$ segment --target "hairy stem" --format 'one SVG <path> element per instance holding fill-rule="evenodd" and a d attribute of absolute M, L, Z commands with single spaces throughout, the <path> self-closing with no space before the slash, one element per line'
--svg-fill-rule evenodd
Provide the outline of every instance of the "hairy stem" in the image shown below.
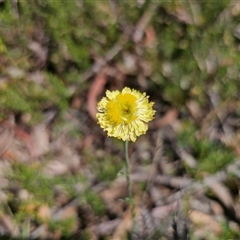
<path fill-rule="evenodd" d="M 129 158 L 128 147 L 128 143 L 130 142 L 126 141 L 125 140 L 124 145 L 125 158 L 126 170 L 126 177 L 128 189 L 128 196 L 129 200 L 132 200 L 132 183 L 130 178 L 131 170 L 130 162 Z"/>
<path fill-rule="evenodd" d="M 126 172 L 126 177 L 128 189 L 128 200 L 127 198 L 129 205 L 130 203 L 131 210 L 131 214 L 133 219 L 134 219 L 135 213 L 135 204 L 133 196 L 132 187 L 132 182 L 130 178 L 131 170 L 129 155 L 128 148 L 128 141 L 125 141 L 124 146 L 125 156 Z"/>

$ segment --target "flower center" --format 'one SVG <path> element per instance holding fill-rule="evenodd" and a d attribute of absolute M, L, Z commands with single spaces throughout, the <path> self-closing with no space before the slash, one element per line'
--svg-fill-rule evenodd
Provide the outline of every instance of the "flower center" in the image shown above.
<path fill-rule="evenodd" d="M 106 112 L 108 120 L 115 125 L 122 124 L 128 124 L 136 120 L 137 116 L 137 107 L 136 98 L 134 95 L 127 93 L 123 93 L 125 94 L 120 93 L 116 98 L 109 101 L 107 108 L 107 112 Z"/>

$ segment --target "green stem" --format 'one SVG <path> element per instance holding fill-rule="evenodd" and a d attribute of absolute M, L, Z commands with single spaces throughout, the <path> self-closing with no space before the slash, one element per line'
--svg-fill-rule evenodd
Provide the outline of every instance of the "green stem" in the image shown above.
<path fill-rule="evenodd" d="M 128 189 L 128 197 L 130 201 L 131 203 L 132 201 L 132 183 L 130 179 L 131 169 L 129 157 L 128 148 L 128 143 L 130 142 L 126 141 L 125 140 L 124 145 L 125 158 L 126 170 L 126 177 Z"/>
<path fill-rule="evenodd" d="M 133 197 L 132 186 L 132 182 L 130 178 L 131 170 L 129 155 L 128 146 L 129 142 L 127 141 L 125 141 L 124 146 L 125 157 L 126 171 L 126 177 L 128 189 L 128 201 L 126 201 L 130 204 L 131 210 L 131 215 L 134 220 L 135 212 L 135 203 Z"/>

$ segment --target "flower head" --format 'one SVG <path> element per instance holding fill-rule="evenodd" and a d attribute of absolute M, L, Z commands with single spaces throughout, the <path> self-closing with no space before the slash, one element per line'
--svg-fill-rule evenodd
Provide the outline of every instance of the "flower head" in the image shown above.
<path fill-rule="evenodd" d="M 98 120 L 100 126 L 103 130 L 107 132 L 108 136 L 115 137 L 124 141 L 135 141 L 137 137 L 141 135 L 146 133 L 148 127 L 147 123 L 153 119 L 155 112 L 152 107 L 154 102 L 149 102 L 146 93 L 140 93 L 139 91 L 125 87 L 121 92 L 117 90 L 112 92 L 108 90 L 106 92 L 106 97 L 103 97 L 101 101 L 99 102 L 97 107 L 99 112 L 96 116 Z"/>

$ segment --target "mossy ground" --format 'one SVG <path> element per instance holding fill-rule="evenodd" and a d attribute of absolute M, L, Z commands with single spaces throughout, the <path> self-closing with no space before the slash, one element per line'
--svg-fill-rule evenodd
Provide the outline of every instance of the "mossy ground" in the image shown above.
<path fill-rule="evenodd" d="M 240 61 L 239 47 L 240 41 L 239 24 L 240 14 L 238 1 L 81 1 L 73 0 L 65 2 L 60 0 L 12 1 L 0 1 L 0 116 L 2 120 L 14 115 L 17 128 L 21 129 L 26 135 L 15 134 L 28 144 L 36 127 L 42 123 L 45 127 L 44 134 L 48 135 L 48 150 L 36 158 L 32 157 L 30 161 L 13 163 L 6 171 L 3 178 L 7 183 L 1 190 L 5 197 L 0 212 L 0 219 L 10 218 L 17 231 L 6 228 L 0 235 L 5 236 L 28 238 L 39 226 L 46 225 L 45 233 L 53 239 L 69 239 L 75 236 L 80 236 L 84 239 L 91 239 L 91 227 L 123 216 L 127 205 L 119 201 L 125 195 L 121 185 L 114 189 L 110 188 L 124 168 L 122 142 L 109 138 L 101 130 L 93 117 L 93 106 L 104 94 L 105 89 L 114 89 L 129 86 L 147 93 L 155 103 L 156 119 L 146 136 L 141 138 L 141 145 L 131 143 L 130 150 L 134 173 L 138 173 L 142 166 L 147 167 L 155 159 L 156 171 L 174 177 L 187 178 L 199 181 L 224 169 L 236 160 L 240 152 L 238 147 L 240 126 L 239 122 L 240 110 L 239 97 L 240 81 L 239 77 Z M 69 205 L 74 198 L 78 200 L 77 208 L 74 204 L 75 214 L 66 214 L 66 218 L 55 219 L 51 217 L 54 212 Z M 180 146 L 196 159 L 197 164 L 195 168 L 187 166 L 175 150 L 174 146 Z M 222 239 L 237 239 L 239 234 L 230 227 L 231 220 L 227 218 L 222 231 Z M 239 187 L 238 178 L 233 173 L 231 181 L 235 186 L 228 189 L 238 207 L 238 193 L 231 190 Z M 178 116 L 158 125 L 158 120 L 172 110 L 176 108 Z M 51 162 L 56 163 L 57 172 L 48 177 L 44 172 Z M 98 88 L 97 81 L 103 71 L 106 75 L 105 84 Z M 158 202 L 150 193 L 148 206 L 157 207 Z M 190 239 L 195 239 L 197 230 L 193 222 Z M 158 141 L 158 133 L 162 130 L 167 136 L 163 136 L 161 145 Z M 44 205 L 49 217 L 44 218 L 40 210 Z M 109 239 L 112 233 L 107 236 L 95 233 L 101 239 Z M 177 135 L 168 136 L 169 125 Z M 6 155 L 2 160 L 8 167 L 8 161 Z M 163 152 L 157 157 L 158 151 L 161 147 Z M 170 195 L 169 189 L 164 189 L 164 193 Z M 21 197 L 22 190 L 27 194 Z"/>

